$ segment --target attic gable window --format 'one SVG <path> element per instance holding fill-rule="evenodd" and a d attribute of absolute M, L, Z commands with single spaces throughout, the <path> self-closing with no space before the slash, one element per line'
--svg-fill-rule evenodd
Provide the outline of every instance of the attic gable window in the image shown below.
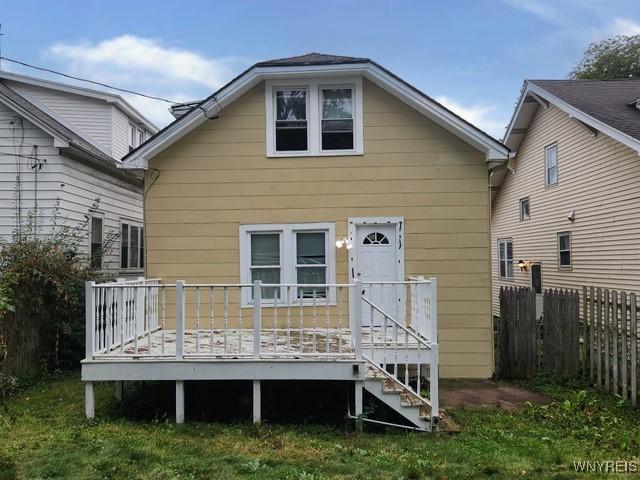
<path fill-rule="evenodd" d="M 276 151 L 281 152 L 304 151 L 308 151 L 308 133 L 307 108 L 307 91 L 304 89 L 276 89 L 275 93 L 276 101 L 276 112 L 275 129 Z"/>
<path fill-rule="evenodd" d="M 266 134 L 267 156 L 274 157 L 348 155 L 358 155 L 363 153 L 362 86 L 362 78 L 339 78 L 334 81 L 330 78 L 278 80 L 266 80 Z"/>

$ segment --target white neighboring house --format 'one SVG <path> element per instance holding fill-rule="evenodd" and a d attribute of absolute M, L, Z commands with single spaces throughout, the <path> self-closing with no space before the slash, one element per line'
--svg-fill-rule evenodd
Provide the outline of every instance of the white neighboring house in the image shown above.
<path fill-rule="evenodd" d="M 0 238 L 5 241 L 11 240 L 13 233 L 31 223 L 37 234 L 50 233 L 56 224 L 66 224 L 73 228 L 85 224 L 78 236 L 81 240 L 81 253 L 91 260 L 98 269 L 120 274 L 133 274 L 142 272 L 144 265 L 144 242 L 142 201 L 143 189 L 141 177 L 120 168 L 120 159 L 156 132 L 158 128 L 118 95 L 7 72 L 0 71 Z M 98 254 L 106 242 L 112 246 Z"/>

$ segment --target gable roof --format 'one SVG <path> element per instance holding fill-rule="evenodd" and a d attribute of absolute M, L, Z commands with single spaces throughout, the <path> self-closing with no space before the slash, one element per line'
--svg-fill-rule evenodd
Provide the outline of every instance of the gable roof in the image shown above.
<path fill-rule="evenodd" d="M 11 88 L 6 85 L 4 81 L 0 80 L 0 101 L 54 137 L 58 147 L 63 148 L 69 146 L 73 146 L 79 149 L 85 153 L 109 165 L 116 166 L 118 162 L 78 134 L 69 128 L 45 111 L 31 102 Z"/>
<path fill-rule="evenodd" d="M 597 80 L 529 80 L 525 81 L 520 99 L 506 132 L 504 142 L 513 150 L 517 150 L 539 105 L 548 102 L 561 109 L 571 117 L 592 129 L 599 131 L 632 148 L 640 153 L 640 111 L 635 105 L 640 96 L 640 79 L 603 81 Z"/>
<path fill-rule="evenodd" d="M 153 133 L 158 132 L 158 127 L 143 115 L 122 97 L 116 94 L 58 82 L 0 70 L 0 80 L 7 80 L 72 94 L 83 96 L 113 104 L 130 117 L 144 126 Z"/>
<path fill-rule="evenodd" d="M 270 78 L 280 78 L 284 75 L 298 76 L 327 75 L 361 75 L 417 110 L 424 115 L 453 133 L 471 145 L 485 153 L 487 161 L 505 162 L 509 155 L 509 149 L 498 140 L 451 111 L 435 100 L 377 63 L 367 58 L 330 55 L 313 52 L 305 55 L 277 59 L 256 63 L 207 98 L 195 104 L 189 103 L 181 105 L 189 108 L 185 113 L 161 130 L 123 158 L 123 168 L 146 168 L 149 159 L 207 120 L 214 118 L 223 109 L 241 95 L 263 80 Z"/>

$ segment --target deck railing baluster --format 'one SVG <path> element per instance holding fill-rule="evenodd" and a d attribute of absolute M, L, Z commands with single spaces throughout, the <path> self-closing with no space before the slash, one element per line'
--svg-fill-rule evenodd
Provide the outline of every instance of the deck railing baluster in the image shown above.
<path fill-rule="evenodd" d="M 258 280 L 253 283 L 253 330 L 254 334 L 253 343 L 253 355 L 255 359 L 261 358 L 261 331 L 262 327 L 261 323 L 262 317 L 262 292 L 261 281 Z M 274 301 L 275 299 L 275 293 L 274 295 Z"/>
<path fill-rule="evenodd" d="M 289 353 L 291 349 L 291 331 L 290 333 L 291 327 L 291 287 L 287 285 L 286 289 L 287 315 L 287 327 L 286 325 L 287 333 L 287 353 Z"/>
<path fill-rule="evenodd" d="M 338 315 L 338 351 L 340 354 L 343 353 L 343 286 L 338 286 L 336 294 L 337 299 Z"/>
<path fill-rule="evenodd" d="M 196 316 L 195 320 L 196 332 L 196 354 L 200 354 L 200 287 L 195 287 L 195 303 L 196 313 L 195 311 Z"/>
<path fill-rule="evenodd" d="M 330 353 L 330 311 L 329 300 L 330 294 L 328 286 L 325 291 L 326 299 L 325 303 L 326 323 L 326 338 L 325 336 L 326 344 L 326 354 Z"/>
<path fill-rule="evenodd" d="M 409 350 L 409 338 L 408 333 L 409 332 L 405 331 L 405 385 L 409 385 L 409 370 L 408 372 L 409 364 L 409 358 L 408 354 Z"/>
<path fill-rule="evenodd" d="M 166 317 L 166 291 L 164 285 L 160 287 L 161 315 L 161 354 L 164 355 L 165 353 L 165 339 Z"/>
<path fill-rule="evenodd" d="M 243 311 L 241 303 L 242 291 L 242 287 L 238 287 L 238 291 L 239 294 L 238 299 L 238 342 L 239 354 L 242 354 L 243 350 L 243 346 L 242 342 L 243 338 Z M 254 307 L 255 309 L 255 304 Z"/>
<path fill-rule="evenodd" d="M 370 321 L 369 327 L 370 335 L 370 342 L 371 358 L 374 358 L 374 326 L 373 328 L 374 320 L 374 310 L 373 306 L 369 305 L 370 313 L 370 317 L 369 315 Z"/>
<path fill-rule="evenodd" d="M 182 360 L 184 356 L 184 345 L 185 323 L 185 282 L 179 279 L 176 283 L 176 357 L 177 360 Z"/>
<path fill-rule="evenodd" d="M 278 314 L 278 310 L 277 297 L 274 290 L 273 307 L 273 354 L 275 355 L 277 351 L 277 332 Z"/>
<path fill-rule="evenodd" d="M 303 298 L 303 294 L 302 289 L 298 287 L 297 292 L 299 304 L 299 333 L 300 353 L 304 352 L 304 340 L 303 336 L 304 330 L 304 313 Z"/>
<path fill-rule="evenodd" d="M 227 354 L 228 348 L 228 286 L 223 287 L 224 319 L 224 346 L 223 348 L 224 354 Z"/>
<path fill-rule="evenodd" d="M 317 353 L 317 304 L 316 289 L 317 288 L 313 287 L 313 305 L 312 310 L 313 330 L 312 332 L 313 338 L 312 342 L 313 348 L 312 352 Z"/>
<path fill-rule="evenodd" d="M 213 341 L 214 335 L 215 309 L 215 296 L 214 287 L 210 287 L 210 339 L 209 337 L 210 345 L 210 354 L 213 354 L 214 340 Z"/>
<path fill-rule="evenodd" d="M 148 287 L 145 289 L 147 294 L 146 297 L 147 321 L 147 331 L 146 331 L 148 342 L 147 341 L 148 347 L 147 353 L 150 355 L 151 354 L 152 344 L 151 334 L 152 330 L 153 308 L 152 287 Z"/>
<path fill-rule="evenodd" d="M 140 313 L 139 304 L 139 286 L 133 287 L 135 302 L 134 315 L 133 322 L 135 327 L 133 332 L 134 338 L 134 351 L 137 356 L 139 353 L 138 330 L 138 323 L 137 318 Z"/>

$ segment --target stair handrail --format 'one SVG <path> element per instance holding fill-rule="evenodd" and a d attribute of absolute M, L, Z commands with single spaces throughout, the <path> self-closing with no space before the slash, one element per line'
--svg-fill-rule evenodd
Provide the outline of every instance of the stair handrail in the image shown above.
<path fill-rule="evenodd" d="M 413 332 L 405 326 L 401 324 L 378 306 L 366 297 L 362 296 L 362 299 L 370 306 L 381 314 L 398 327 L 404 332 L 409 335 L 416 340 L 420 344 L 421 344 L 427 348 L 431 348 L 431 342 L 428 342 L 423 338 Z"/>
<path fill-rule="evenodd" d="M 388 379 L 394 382 L 399 384 L 403 387 L 404 391 L 410 394 L 420 401 L 427 405 L 431 408 L 431 401 L 415 392 L 413 389 L 406 385 L 397 378 L 385 370 L 381 367 L 373 360 L 363 353 L 363 357 L 367 362 L 369 366 L 374 367 L 377 371 L 381 373 Z"/>

